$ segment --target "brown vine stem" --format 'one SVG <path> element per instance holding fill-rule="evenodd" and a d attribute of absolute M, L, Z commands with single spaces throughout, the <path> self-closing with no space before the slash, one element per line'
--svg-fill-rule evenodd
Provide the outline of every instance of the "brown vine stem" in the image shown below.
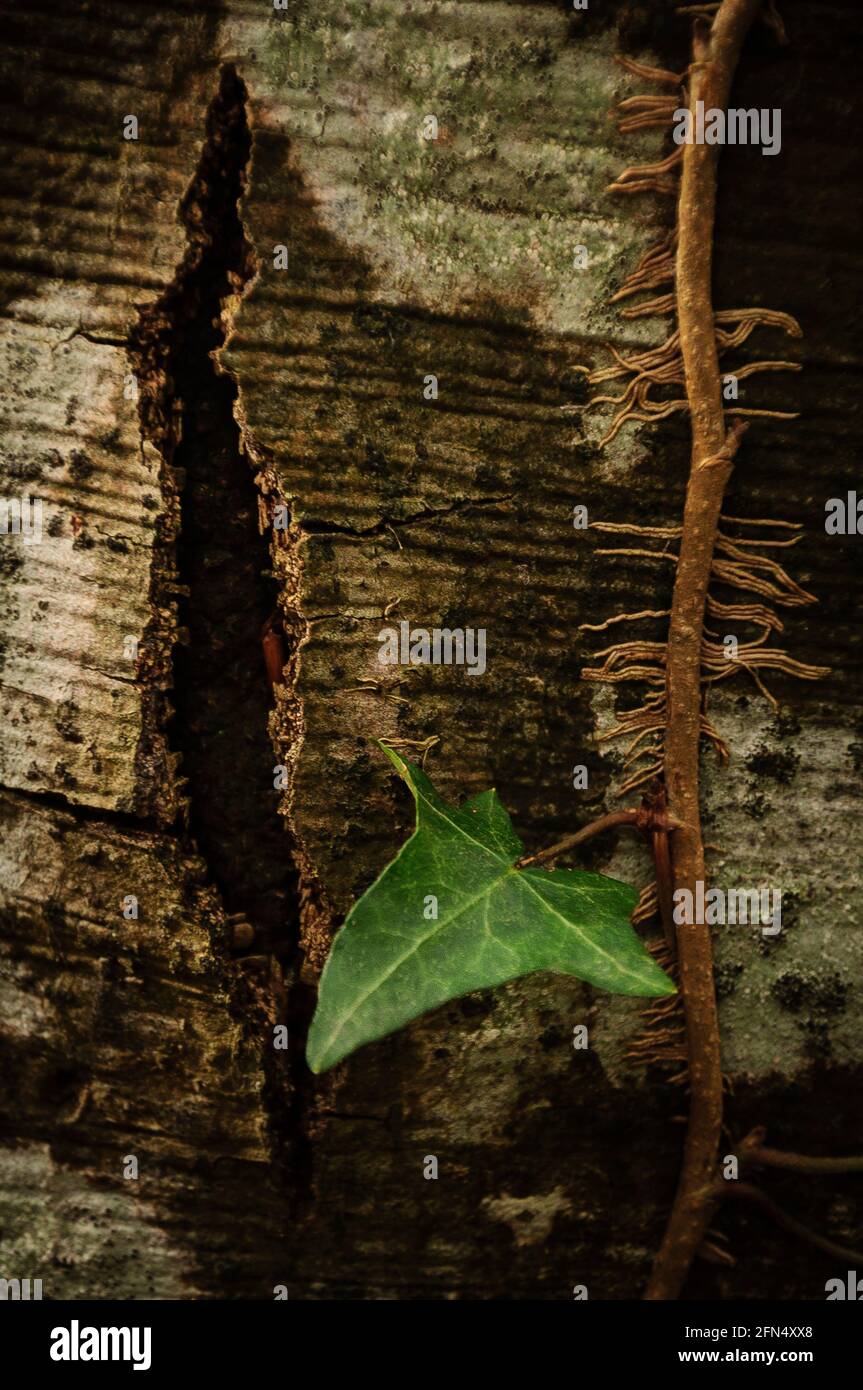
<path fill-rule="evenodd" d="M 738 1149 L 738 1156 L 744 1165 L 774 1168 L 817 1175 L 830 1175 L 863 1172 L 863 1156 L 854 1155 L 835 1157 L 823 1157 L 798 1154 L 774 1149 L 764 1144 L 765 1132 L 764 1127 L 756 1127 L 741 1142 Z"/>
<path fill-rule="evenodd" d="M 519 860 L 516 866 L 521 868 L 543 863 L 558 856 L 566 851 L 582 844 L 592 837 L 609 829 L 628 825 L 637 826 L 639 814 L 638 809 L 614 811 L 598 818 L 581 829 L 549 847 L 530 856 L 526 856 Z"/>
<path fill-rule="evenodd" d="M 745 1162 L 752 1166 L 769 1167 L 814 1175 L 834 1175 L 863 1172 L 863 1156 L 831 1157 L 818 1157 L 774 1150 L 769 1148 L 761 1148 L 752 1151 L 746 1155 Z"/>
<path fill-rule="evenodd" d="M 852 1264 L 859 1264 L 863 1259 L 863 1252 L 834 1242 L 806 1226 L 788 1213 L 757 1186 L 742 1182 L 730 1182 L 722 1196 L 753 1202 L 768 1214 L 775 1223 L 801 1240 L 839 1260 L 846 1261 Z"/>
<path fill-rule="evenodd" d="M 628 826 L 652 836 L 667 834 L 678 827 L 678 822 L 666 814 L 663 807 L 654 809 L 647 803 L 638 808 L 623 809 L 605 814 L 558 842 L 532 855 L 522 857 L 515 866 L 519 869 L 546 862 L 557 857 L 563 853 L 579 846 L 595 836 L 610 829 Z"/>
<path fill-rule="evenodd" d="M 669 811 L 682 824 L 673 837 L 671 852 L 674 887 L 695 893 L 695 882 L 704 879 L 704 852 L 699 816 L 700 670 L 706 597 L 722 502 L 743 427 L 738 423 L 726 435 L 711 290 L 718 146 L 692 144 L 683 146 L 676 263 L 678 322 L 692 432 L 691 466 L 669 628 L 666 676 L 667 704 L 664 769 Z M 710 935 L 707 925 L 691 925 L 678 931 L 678 959 L 687 1033 L 690 1109 L 682 1171 L 668 1224 L 645 1295 L 654 1301 L 677 1298 L 718 1203 L 713 1180 L 722 1123 L 722 1078 Z M 723 0 L 712 22 L 695 21 L 689 95 L 690 111 L 700 99 L 707 108 L 725 109 L 743 41 L 761 6 L 761 0 Z"/>

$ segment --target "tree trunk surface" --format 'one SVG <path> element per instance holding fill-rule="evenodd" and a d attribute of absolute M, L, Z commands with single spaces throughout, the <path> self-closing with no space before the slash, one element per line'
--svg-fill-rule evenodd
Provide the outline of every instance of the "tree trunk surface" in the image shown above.
<path fill-rule="evenodd" d="M 450 800 L 495 786 L 530 851 L 615 808 L 623 756 L 595 739 L 629 697 L 579 679 L 609 635 L 577 631 L 621 612 L 668 608 L 674 567 L 597 553 L 615 542 L 572 526 L 577 505 L 595 522 L 679 525 L 689 463 L 687 417 L 627 426 L 603 449 L 608 410 L 562 411 L 588 399 L 583 372 L 665 338 L 665 320 L 623 320 L 609 301 L 641 254 L 672 227 L 672 200 L 607 194 L 621 168 L 668 152 L 660 131 L 618 135 L 612 105 L 644 89 L 613 57 L 684 70 L 691 24 L 672 5 L 449 4 L 435 7 L 294 0 L 284 14 L 257 2 L 132 6 L 79 0 L 50 13 L 31 3 L 3 4 L 2 496 L 42 499 L 42 540 L 0 535 L 2 912 L 0 923 L 0 1276 L 43 1278 L 45 1298 L 270 1298 L 279 1284 L 294 1298 L 511 1299 L 631 1298 L 641 1295 L 679 1173 L 686 1091 L 628 1056 L 644 1005 L 545 974 L 449 1003 L 316 1079 L 304 1067 L 303 1040 L 321 967 L 337 925 L 412 829 L 412 806 L 374 740 L 432 741 L 425 769 Z M 861 1135 L 860 872 L 853 812 L 863 754 L 856 537 L 825 534 L 825 503 L 854 489 L 860 461 L 859 41 L 854 4 L 782 2 L 789 47 L 757 25 L 745 47 L 731 102 L 782 111 L 781 155 L 730 147 L 721 154 L 713 302 L 785 310 L 803 325 L 800 343 L 760 329 L 742 358 L 794 359 L 803 372 L 742 379 L 742 404 L 800 412 L 798 420 L 753 420 L 734 467 L 727 512 L 802 523 L 806 539 L 782 559 L 820 605 L 788 613 L 782 643 L 795 659 L 832 668 L 817 684 L 774 677 L 777 712 L 744 677 L 717 687 L 710 715 L 733 752 L 727 769 L 704 752 L 702 807 L 712 883 L 782 889 L 782 933 L 728 926 L 714 939 L 731 1146 L 757 1123 L 774 1146 L 825 1155 L 854 1151 Z M 695 1263 L 686 1296 L 821 1299 L 836 1261 L 794 1245 L 758 1211 L 734 1205 L 717 1218 L 737 1266 Z M 486 629 L 488 669 L 380 666 L 378 633 L 399 624 Z M 858 1180 L 776 1174 L 770 1192 L 803 1221 L 846 1245 L 863 1240 Z M 653 875 L 646 849 L 625 831 L 584 845 L 578 862 L 640 886 Z M 274 690 L 267 683 L 260 629 L 275 612 L 287 665 Z M 274 1026 L 288 1023 L 289 1051 L 274 1048 Z M 588 767 L 588 791 L 573 790 L 574 766 Z M 590 1048 L 573 1049 L 576 1025 L 588 1025 Z"/>

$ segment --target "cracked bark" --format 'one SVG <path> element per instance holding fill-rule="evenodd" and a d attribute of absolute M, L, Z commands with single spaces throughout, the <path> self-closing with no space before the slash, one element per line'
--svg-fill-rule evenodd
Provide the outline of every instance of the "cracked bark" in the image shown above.
<path fill-rule="evenodd" d="M 577 364 L 598 361 L 617 330 L 599 307 L 633 248 L 657 239 L 663 210 L 608 206 L 604 177 L 631 155 L 604 120 L 614 53 L 622 49 L 680 68 L 688 25 L 623 4 L 570 22 L 550 6 L 519 8 L 500 30 L 460 6 L 426 30 L 421 16 L 399 25 L 377 5 L 359 20 L 323 3 L 290 21 L 290 52 L 253 6 L 193 14 L 158 6 L 107 25 L 65 8 L 48 31 L 40 14 L 17 4 L 6 86 L 10 176 L 25 208 L 50 172 L 51 195 L 6 226 L 4 339 L 20 422 L 6 422 L 11 488 L 39 484 L 60 524 L 54 571 L 2 550 L 9 643 L 3 689 L 5 893 L 0 1023 L 5 1057 L 0 1179 L 5 1255 L 51 1268 L 45 1295 L 269 1296 L 283 1282 L 292 1296 L 566 1298 L 586 1278 L 592 1297 L 630 1297 L 641 1288 L 672 1192 L 678 1161 L 677 1094 L 622 1061 L 637 1020 L 569 982 L 541 978 L 450 1006 L 350 1061 L 335 1082 L 264 1073 L 264 1044 L 285 987 L 264 955 L 241 967 L 230 958 L 228 912 L 267 915 L 286 887 L 270 770 L 277 760 L 293 772 L 286 813 L 299 842 L 301 939 L 307 985 L 287 955 L 293 1032 L 298 1036 L 334 920 L 393 852 L 410 816 L 369 749 L 373 735 L 442 736 L 433 776 L 454 795 L 496 784 L 531 847 L 554 842 L 601 814 L 611 771 L 588 742 L 595 723 L 576 627 L 627 607 L 668 607 L 668 584 L 634 566 L 609 570 L 570 529 L 575 502 L 603 520 L 665 522 L 680 515 L 686 441 L 682 425 L 625 438 L 605 457 L 586 425 L 558 409 L 581 396 Z M 834 192 L 849 174 L 830 122 L 851 122 L 852 44 L 834 36 L 846 11 L 787 3 L 794 74 L 757 42 L 741 71 L 741 105 L 790 105 L 781 176 L 741 150 L 720 197 L 716 302 L 780 303 L 803 320 L 810 362 L 797 383 L 770 385 L 776 408 L 805 406 L 801 429 L 747 440 L 747 480 L 728 509 L 770 517 L 779 491 L 812 538 L 806 582 L 823 600 L 817 617 L 794 619 L 791 650 L 818 659 L 826 641 L 844 657 L 830 708 L 822 691 L 790 689 L 784 724 L 770 724 L 742 690 L 727 699 L 739 760 L 721 783 L 707 770 L 708 833 L 751 878 L 792 826 L 797 922 L 777 951 L 724 941 L 719 965 L 740 1132 L 766 1115 L 775 1146 L 842 1153 L 854 1124 L 853 955 L 834 927 L 832 866 L 843 863 L 848 775 L 837 752 L 854 742 L 859 698 L 849 543 L 826 545 L 813 509 L 856 469 L 855 349 L 844 305 L 856 302 L 851 211 Z M 227 62 L 246 86 L 251 150 L 240 214 L 261 273 L 227 312 L 228 342 L 205 322 L 228 272 L 247 279 L 232 210 L 242 157 L 219 224 L 219 251 L 180 314 L 188 336 L 170 371 L 187 420 L 166 464 L 122 392 L 135 325 L 175 292 L 190 233 L 175 211 L 201 164 L 206 115 Z M 374 626 L 395 598 L 400 619 L 488 626 L 493 678 L 482 690 L 426 669 L 409 676 L 408 709 L 351 689 L 377 668 Z M 406 145 L 391 187 L 386 144 L 367 112 L 413 109 L 382 56 L 404 37 L 435 73 L 446 50 L 452 140 L 434 151 L 431 184 Z M 731 1271 L 695 1265 L 690 1296 L 822 1296 L 825 1273 L 740 1207 L 722 1217 L 733 1244 L 760 1251 Z M 211 782 L 204 753 L 214 725 L 263 727 L 269 697 L 257 638 L 273 583 L 288 636 L 289 671 L 269 717 L 273 746 L 232 769 L 232 784 Z M 224 538 L 208 458 L 245 513 L 256 486 L 268 519 L 276 499 L 290 502 L 293 528 L 261 556 L 252 523 L 238 526 L 209 609 L 205 561 Z M 124 148 L 116 133 L 117 89 L 83 81 L 64 57 L 104 46 L 119 65 L 148 61 L 138 148 Z M 320 69 L 321 123 L 308 103 L 318 24 L 346 28 L 365 65 L 366 110 Z M 648 860 L 612 837 L 586 848 L 584 862 L 639 882 Z M 568 266 L 560 287 L 543 281 L 546 243 L 525 247 L 523 228 L 560 226 Z M 855 1179 L 836 1176 L 829 1236 L 855 1245 Z M 776 1197 L 810 1226 L 822 1225 L 822 1197 L 779 1173 Z M 589 236 L 599 270 L 573 287 L 570 248 Z M 227 639 L 231 672 L 215 695 L 209 681 L 214 639 Z M 498 123 L 496 158 L 483 144 L 469 86 Z M 587 1019 L 596 1045 L 572 1070 L 571 1025 Z M 573 762 L 590 765 L 590 793 L 579 802 L 570 791 Z M 466 32 L 476 52 L 470 85 L 455 81 Z M 120 1159 L 139 1147 L 141 1187 L 122 1181 Z M 783 215 L 780 246 L 758 218 L 765 201 Z M 145 904 L 138 922 L 123 919 L 117 904 L 131 891 Z M 272 246 L 290 244 L 290 275 L 272 273 Z M 122 657 L 123 634 L 141 637 L 137 671 Z M 423 1154 L 439 1156 L 443 1180 L 422 1182 Z M 425 372 L 439 375 L 440 400 L 422 401 Z M 253 854 L 239 854 L 239 822 L 255 829 Z M 210 350 L 237 382 L 210 373 Z M 538 174 L 509 164 L 520 149 Z M 181 822 L 188 797 L 194 852 Z M 472 218 L 483 231 L 472 262 Z M 192 646 L 173 651 L 180 624 Z"/>
<path fill-rule="evenodd" d="M 167 293 L 143 313 L 130 349 L 141 389 L 142 429 L 181 480 L 177 562 L 178 619 L 182 636 L 174 660 L 168 740 L 180 757 L 188 794 L 186 820 L 231 914 L 244 914 L 256 932 L 258 949 L 287 958 L 296 939 L 295 876 L 275 797 L 265 792 L 272 779 L 273 753 L 268 731 L 268 693 L 262 677 L 261 632 L 279 597 L 270 569 L 269 545 L 259 526 L 259 496 L 234 415 L 236 386 L 215 360 L 224 341 L 226 302 L 240 295 L 254 273 L 254 254 L 244 235 L 237 211 L 250 151 L 245 88 L 232 67 L 225 66 L 207 120 L 207 138 L 199 169 L 183 202 L 182 217 L 190 238 L 186 257 Z"/>

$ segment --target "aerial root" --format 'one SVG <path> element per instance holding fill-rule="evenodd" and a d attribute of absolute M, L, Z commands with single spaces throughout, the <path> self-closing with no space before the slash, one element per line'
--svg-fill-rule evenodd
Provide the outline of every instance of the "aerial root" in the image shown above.
<path fill-rule="evenodd" d="M 660 689 L 647 696 L 643 704 L 637 708 L 619 713 L 617 724 L 596 736 L 596 742 L 600 744 L 626 737 L 630 740 L 625 750 L 624 767 L 629 767 L 644 757 L 648 760 L 645 766 L 633 768 L 618 788 L 618 796 L 648 785 L 661 772 L 662 744 L 665 728 L 665 689 Z M 665 684 L 659 669 L 649 672 L 657 677 L 653 684 Z M 597 675 L 595 679 L 606 679 Z"/>
<path fill-rule="evenodd" d="M 621 712 L 616 725 L 611 729 L 597 736 L 596 742 L 602 743 L 637 732 L 652 732 L 665 730 L 665 693 L 654 693 L 646 698 L 644 703 L 638 708 Z"/>
<path fill-rule="evenodd" d="M 621 428 L 627 421 L 632 420 L 642 423 L 651 423 L 669 416 L 680 411 L 688 411 L 689 407 L 686 398 L 666 403 L 659 407 L 651 402 L 647 402 L 644 410 L 629 410 L 617 417 L 609 429 L 599 442 L 599 447 L 603 448 L 614 439 Z"/>
<path fill-rule="evenodd" d="M 655 880 L 651 880 L 648 884 L 644 885 L 640 891 L 637 903 L 631 915 L 630 921 L 633 926 L 637 926 L 651 920 L 656 914 L 658 910 L 658 892 Z"/>
<path fill-rule="evenodd" d="M 621 317 L 628 319 L 657 315 L 665 315 L 673 313 L 675 309 L 675 297 L 672 292 L 634 306 L 620 310 Z"/>
<path fill-rule="evenodd" d="M 745 366 L 738 368 L 734 374 L 739 381 L 758 372 L 783 370 L 797 372 L 802 370 L 801 364 L 783 360 L 766 360 L 746 364 Z"/>
<path fill-rule="evenodd" d="M 677 196 L 677 185 L 671 180 L 654 177 L 646 177 L 638 179 L 634 178 L 626 182 L 617 181 L 607 187 L 606 191 L 610 193 L 635 194 L 646 192 L 653 192 L 661 196 L 673 197 Z M 638 170 L 633 169 L 627 172 L 634 173 Z"/>
<path fill-rule="evenodd" d="M 725 645 L 703 638 L 701 649 L 702 680 L 707 684 L 714 684 L 727 679 L 742 670 L 751 674 L 760 669 L 776 670 L 803 680 L 819 680 L 828 673 L 829 668 L 799 662 L 780 649 L 763 646 L 769 633 L 767 629 L 753 641 L 738 643 L 734 657 L 729 655 Z M 612 684 L 641 679 L 655 685 L 664 682 L 667 648 L 665 642 L 642 642 L 632 641 L 613 645 L 595 652 L 594 659 L 605 658 L 604 665 L 585 668 L 582 673 L 583 680 Z M 771 695 L 764 690 L 773 705 L 777 704 Z"/>
<path fill-rule="evenodd" d="M 609 303 L 613 304 L 642 291 L 657 288 L 664 284 L 675 282 L 675 262 L 673 249 L 631 273 L 624 282 L 620 289 L 612 295 Z"/>
<path fill-rule="evenodd" d="M 648 94 L 646 95 L 637 95 L 626 98 L 617 103 L 617 109 L 622 112 L 631 113 L 665 113 L 672 114 L 679 106 L 678 97 L 667 95 Z"/>
<path fill-rule="evenodd" d="M 783 631 L 783 624 L 773 609 L 761 604 L 723 604 L 709 593 L 707 605 L 707 616 L 751 623 L 762 630 L 753 640 L 738 644 L 736 654 L 730 657 L 725 647 L 705 638 L 702 647 L 703 680 L 707 684 L 714 684 L 733 675 L 739 670 L 746 671 L 773 708 L 778 708 L 778 702 L 759 676 L 759 670 L 772 670 L 808 681 L 819 680 L 827 674 L 830 668 L 799 662 L 780 649 L 766 646 L 770 632 Z M 758 593 L 778 606 L 800 607 L 816 602 L 815 597 L 796 583 L 778 561 L 757 553 L 756 546 L 792 546 L 802 539 L 795 524 L 761 520 L 760 525 L 792 528 L 796 533 L 786 541 L 732 539 L 724 532 L 718 532 L 711 577 L 713 581 L 745 591 Z M 725 522 L 748 524 L 736 518 L 724 517 Z"/>
<path fill-rule="evenodd" d="M 617 193 L 635 193 L 645 191 L 652 191 L 669 196 L 675 196 L 677 192 L 676 180 L 662 177 L 681 163 L 683 154 L 682 147 L 678 147 L 675 151 L 662 160 L 649 164 L 630 166 L 622 171 L 606 191 Z"/>
<path fill-rule="evenodd" d="M 781 528 L 798 531 L 802 530 L 800 523 L 774 519 L 752 518 L 744 518 L 731 516 L 727 514 L 720 514 L 720 521 L 746 526 L 755 526 Z M 767 543 L 758 541 L 754 543 Z"/>
<path fill-rule="evenodd" d="M 774 670 L 804 680 L 812 681 L 821 679 L 829 673 L 829 668 L 799 662 L 780 649 L 760 646 L 764 638 L 738 646 L 736 657 L 728 657 L 724 648 L 705 640 L 702 645 L 702 681 L 707 684 L 714 684 L 732 677 L 740 671 L 745 671 L 750 675 L 758 688 L 774 709 L 778 709 L 779 703 L 757 674 L 758 670 Z"/>
<path fill-rule="evenodd" d="M 623 534 L 640 535 L 663 539 L 678 539 L 682 533 L 682 526 L 663 527 L 659 526 L 650 526 L 627 523 L 592 522 L 591 527 L 596 530 L 614 534 Z"/>
<path fill-rule="evenodd" d="M 764 604 L 728 604 L 722 603 L 708 592 L 706 609 L 708 617 L 727 621 L 748 623 L 761 628 L 766 633 L 784 630 L 784 625 L 778 616 Z"/>
<path fill-rule="evenodd" d="M 805 606 L 817 602 L 815 597 L 795 582 L 777 562 L 766 556 L 760 556 L 749 549 L 745 549 L 722 532 L 717 536 L 716 553 L 720 558 L 714 562 L 715 577 L 722 582 L 729 582 L 728 576 L 733 571 L 738 577 L 729 581 L 741 588 L 764 592 L 763 588 L 756 588 L 762 574 L 769 574 L 777 583 L 767 586 L 770 592 L 765 595 L 785 607 Z"/>
<path fill-rule="evenodd" d="M 630 680 L 640 681 L 656 688 L 639 707 L 619 713 L 617 723 L 610 728 L 596 735 L 596 742 L 600 744 L 624 738 L 629 740 L 624 750 L 623 769 L 627 774 L 618 787 L 618 795 L 622 796 L 632 791 L 648 786 L 662 771 L 662 747 L 665 729 L 664 669 L 660 664 L 626 666 L 621 670 L 610 669 L 607 661 L 603 668 L 589 668 L 582 672 L 582 678 L 613 685 Z"/>
<path fill-rule="evenodd" d="M 678 559 L 677 554 L 667 551 L 659 551 L 642 548 L 600 548 L 595 553 L 599 555 L 620 556 L 629 556 L 653 559 L 664 559 L 669 560 L 676 564 Z"/>
<path fill-rule="evenodd" d="M 645 79 L 676 86 L 681 86 L 686 74 L 675 74 L 665 69 L 651 67 L 640 63 L 626 56 L 615 55 L 614 61 L 620 66 L 633 75 L 641 77 Z"/>
<path fill-rule="evenodd" d="M 677 1065 L 688 1060 L 685 1027 L 680 992 L 657 1001 L 653 1001 L 640 1012 L 641 1031 L 631 1042 L 625 1054 L 627 1058 L 642 1065 Z M 654 880 L 642 890 L 638 902 L 630 920 L 633 926 L 641 925 L 659 915 L 658 890 Z M 676 981 L 677 969 L 676 958 L 664 936 L 645 941 L 646 947 L 658 965 Z M 678 1079 L 686 1079 L 687 1070 L 678 1074 Z"/>
<path fill-rule="evenodd" d="M 674 281 L 675 271 L 675 256 L 677 241 L 676 230 L 646 251 L 621 287 L 611 298 L 610 303 L 615 303 L 643 290 L 656 287 L 661 284 Z"/>
<path fill-rule="evenodd" d="M 728 323 L 737 322 L 742 324 L 750 322 L 755 326 L 766 326 L 780 328 L 793 337 L 800 338 L 804 335 L 800 323 L 792 316 L 782 311 L 776 311 L 758 307 L 740 309 L 719 310 L 714 313 L 715 323 Z"/>
<path fill-rule="evenodd" d="M 644 129 L 666 129 L 671 125 L 674 113 L 679 108 L 679 102 L 671 97 L 660 106 L 646 109 L 632 116 L 628 116 L 617 124 L 618 133 L 625 134 Z M 644 98 L 639 100 L 648 100 Z"/>
<path fill-rule="evenodd" d="M 582 672 L 582 679 L 586 681 L 593 681 L 611 684 L 616 684 L 634 681 L 643 681 L 650 685 L 658 686 L 664 684 L 664 671 L 660 668 L 647 665 L 641 666 L 635 665 L 616 670 L 607 666 L 601 669 L 593 668 L 584 668 Z"/>
<path fill-rule="evenodd" d="M 799 418 L 799 412 L 787 412 L 763 409 L 735 407 L 727 407 L 726 414 L 742 417 L 755 418 L 764 418 L 788 420 L 794 420 Z"/>
<path fill-rule="evenodd" d="M 715 557 L 711 570 L 711 578 L 716 582 L 745 591 L 756 593 L 781 605 L 789 607 L 802 606 L 811 601 L 809 596 L 799 599 L 761 577 L 749 567 Z"/>
<path fill-rule="evenodd" d="M 621 783 L 618 789 L 618 795 L 624 796 L 634 791 L 647 787 L 661 776 L 663 768 L 661 756 L 661 750 L 658 750 L 659 755 L 656 761 L 635 772 Z"/>
<path fill-rule="evenodd" d="M 675 1014 L 677 1005 L 674 996 L 667 996 L 660 1005 L 655 1006 L 648 1009 L 643 1012 L 642 1016 L 647 1022 L 660 1024 L 664 1024 L 671 1017 Z"/>
<path fill-rule="evenodd" d="M 731 754 L 728 745 L 713 725 L 707 713 L 707 688 L 702 690 L 702 701 L 700 715 L 700 734 L 713 748 L 720 766 L 725 766 L 729 762 Z"/>
<path fill-rule="evenodd" d="M 802 532 L 783 540 L 776 539 L 758 538 L 725 537 L 735 545 L 740 548 L 789 548 L 798 544 L 803 539 Z"/>
<path fill-rule="evenodd" d="M 663 159 L 649 164 L 632 166 L 622 171 L 615 180 L 615 184 L 623 183 L 636 179 L 666 173 L 682 161 L 682 148 L 681 146 Z"/>
<path fill-rule="evenodd" d="M 643 642 L 631 641 L 610 646 L 594 653 L 595 658 L 606 656 L 606 665 L 604 669 L 612 670 L 618 668 L 622 662 L 629 660 L 651 660 L 665 664 L 666 642 Z"/>
<path fill-rule="evenodd" d="M 646 619 L 657 619 L 666 618 L 671 614 L 669 609 L 663 610 L 644 610 L 634 613 L 626 613 L 613 616 L 600 624 L 582 624 L 576 630 L 577 635 L 587 631 L 599 632 L 607 630 L 612 625 L 626 621 L 638 621 Z"/>
<path fill-rule="evenodd" d="M 628 383 L 621 395 L 597 394 L 584 406 L 567 406 L 562 409 L 572 411 L 608 404 L 616 407 L 611 423 L 599 443 L 603 448 L 614 439 L 624 424 L 631 420 L 649 423 L 690 409 L 686 396 L 656 400 L 650 393 L 656 388 L 685 385 L 685 379 L 679 331 L 675 330 L 661 345 L 627 357 L 612 346 L 613 364 L 593 371 L 587 376 L 591 386 L 629 376 Z M 717 349 L 720 355 L 743 344 L 758 326 L 779 327 L 792 336 L 801 336 L 799 324 L 789 315 L 779 311 L 758 308 L 719 311 L 714 315 Z M 784 359 L 766 359 L 743 364 L 732 373 L 739 380 L 767 371 L 800 371 L 800 365 Z M 673 312 L 676 297 L 671 293 L 621 312 L 631 318 L 650 313 Z M 798 413 L 729 405 L 725 414 L 741 417 L 795 419 Z M 641 271 L 641 265 L 624 288 L 625 293 L 645 288 L 653 274 Z M 668 161 L 652 166 L 643 166 L 642 171 L 624 170 L 622 179 L 636 172 L 656 171 Z M 671 264 L 671 252 L 664 249 L 658 259 L 667 254 Z"/>
<path fill-rule="evenodd" d="M 743 671 L 775 710 L 779 703 L 762 679 L 762 672 L 774 671 L 810 682 L 824 677 L 830 668 L 796 660 L 779 647 L 768 645 L 771 634 L 782 632 L 785 626 L 773 607 L 757 601 L 724 602 L 708 591 L 705 616 L 718 625 L 741 624 L 753 626 L 756 634 L 729 650 L 727 633 L 706 627 L 701 645 L 701 677 L 702 685 L 701 734 L 723 764 L 731 757 L 727 745 L 706 714 L 707 690 Z M 630 638 L 595 651 L 595 663 L 582 669 L 583 680 L 615 686 L 631 682 L 643 683 L 655 691 L 643 705 L 620 716 L 612 729 L 596 737 L 599 743 L 627 736 L 623 759 L 624 780 L 620 794 L 645 785 L 661 771 L 665 716 L 664 690 L 667 647 L 665 642 Z M 815 602 L 814 596 L 795 582 L 778 561 L 758 552 L 758 547 L 794 547 L 802 538 L 797 524 L 762 520 L 751 524 L 788 529 L 794 533 L 784 540 L 754 538 L 740 539 L 718 531 L 711 581 L 759 595 L 778 607 L 799 607 Z M 682 535 L 680 526 L 593 521 L 593 528 L 605 534 L 661 542 L 662 549 L 643 546 L 599 547 L 595 554 L 668 561 L 676 565 L 679 557 L 671 545 Z M 577 631 L 604 632 L 616 624 L 664 618 L 669 611 L 648 609 L 618 614 L 600 623 L 582 625 Z M 701 462 L 706 468 L 732 457 L 744 426 L 735 426 L 718 454 Z M 724 517 L 726 524 L 748 524 L 737 518 Z"/>
<path fill-rule="evenodd" d="M 676 366 L 679 361 L 682 373 L 682 360 L 679 353 L 679 331 L 675 330 L 661 345 L 645 351 L 627 359 L 612 346 L 611 351 L 615 359 L 615 364 L 592 372 L 589 379 L 592 384 L 621 377 L 633 373 L 660 371 L 670 364 Z"/>

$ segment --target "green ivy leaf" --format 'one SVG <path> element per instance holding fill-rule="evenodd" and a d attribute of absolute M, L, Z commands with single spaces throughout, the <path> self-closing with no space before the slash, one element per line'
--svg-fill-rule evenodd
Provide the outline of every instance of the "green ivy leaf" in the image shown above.
<path fill-rule="evenodd" d="M 414 794 L 417 816 L 416 830 L 373 885 L 357 901 L 337 935 L 321 978 L 317 1008 L 309 1034 L 306 1060 L 314 1073 L 326 1070 L 362 1045 L 387 1035 L 423 1013 L 451 999 L 537 971 L 566 973 L 618 994 L 655 997 L 676 992 L 673 982 L 653 961 L 628 921 L 638 895 L 627 885 L 593 872 L 515 868 L 524 849 L 495 790 L 485 791 L 457 809 L 445 805 L 422 770 L 383 748 Z"/>

